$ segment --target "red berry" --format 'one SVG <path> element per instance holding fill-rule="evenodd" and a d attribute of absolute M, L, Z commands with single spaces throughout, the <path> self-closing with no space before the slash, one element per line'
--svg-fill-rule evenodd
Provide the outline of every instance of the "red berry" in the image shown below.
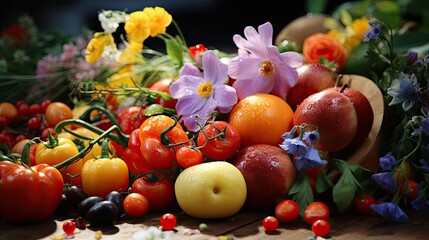
<path fill-rule="evenodd" d="M 72 235 L 74 232 L 76 228 L 76 226 L 75 221 L 71 220 L 68 220 L 64 222 L 62 227 L 65 234 L 68 235 Z"/>
<path fill-rule="evenodd" d="M 176 217 L 175 215 L 170 213 L 165 213 L 167 214 L 162 215 L 160 219 L 160 224 L 163 230 L 172 230 L 176 225 Z"/>
<path fill-rule="evenodd" d="M 272 216 L 268 216 L 263 219 L 262 224 L 265 229 L 266 232 L 271 232 L 277 229 L 278 225 L 278 221 L 276 217 Z"/>
<path fill-rule="evenodd" d="M 326 220 L 320 219 L 318 220 L 316 220 L 312 225 L 312 230 L 316 236 L 324 237 L 325 236 L 329 233 L 330 229 L 330 225 L 329 224 Z"/>

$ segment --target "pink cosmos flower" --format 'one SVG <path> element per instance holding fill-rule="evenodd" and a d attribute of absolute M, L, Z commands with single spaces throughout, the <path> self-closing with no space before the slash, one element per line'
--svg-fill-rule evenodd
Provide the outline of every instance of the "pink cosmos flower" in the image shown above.
<path fill-rule="evenodd" d="M 276 46 L 272 44 L 273 29 L 271 23 L 268 22 L 258 27 L 258 32 L 253 27 L 247 26 L 244 30 L 245 38 L 237 34 L 233 36 L 233 40 L 238 48 L 238 55 L 232 59 L 229 64 L 228 73 L 231 78 L 235 79 L 233 86 L 236 90 L 239 98 L 241 99 L 249 95 L 260 93 L 270 93 L 285 99 L 288 92 L 296 83 L 298 74 L 295 69 L 303 64 L 303 58 L 298 52 L 287 52 L 281 53 Z"/>
<path fill-rule="evenodd" d="M 222 113 L 227 113 L 232 109 L 233 105 L 237 103 L 237 96 L 234 88 L 225 84 L 227 76 L 228 66 L 221 62 L 216 54 L 210 50 L 203 53 L 202 61 L 204 76 L 196 66 L 190 63 L 186 63 L 181 69 L 179 73 L 180 77 L 170 85 L 169 91 L 172 97 L 179 100 L 176 105 L 176 110 L 179 117 L 179 121 L 184 123 L 185 127 L 190 131 L 197 131 L 199 127 L 198 124 L 202 124 L 205 119 L 210 117 L 211 113 L 217 109 Z"/>

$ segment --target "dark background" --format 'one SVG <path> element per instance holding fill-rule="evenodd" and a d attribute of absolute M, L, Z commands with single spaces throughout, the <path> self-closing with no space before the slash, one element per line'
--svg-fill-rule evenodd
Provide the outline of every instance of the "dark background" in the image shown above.
<path fill-rule="evenodd" d="M 129 13 L 142 9 L 147 6 L 152 7 L 160 6 L 165 8 L 173 17 L 180 27 L 189 46 L 202 43 L 208 47 L 228 51 L 237 49 L 231 38 L 235 34 L 243 35 L 243 31 L 246 26 L 252 26 L 256 28 L 260 25 L 268 21 L 272 23 L 274 32 L 273 40 L 285 25 L 296 18 L 306 14 L 308 7 L 305 0 L 294 1 L 293 8 L 290 1 L 274 0 L 239 1 L 229 0 L 168 0 L 164 1 L 158 0 L 61 0 L 17 1 L 9 1 L 10 7 L 3 7 L 0 11 L 2 29 L 17 20 L 18 16 L 25 14 L 32 16 L 41 31 L 57 30 L 65 34 L 80 35 L 85 28 L 95 31 L 102 31 L 98 18 L 98 11 L 103 9 L 110 10 L 125 10 Z M 335 0 L 329 0 L 327 4 L 325 13 L 329 13 L 333 8 L 345 1 Z M 170 33 L 171 26 L 166 30 Z"/>

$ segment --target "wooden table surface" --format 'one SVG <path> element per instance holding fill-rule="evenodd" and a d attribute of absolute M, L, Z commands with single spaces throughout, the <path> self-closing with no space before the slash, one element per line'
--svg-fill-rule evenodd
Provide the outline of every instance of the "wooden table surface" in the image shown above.
<path fill-rule="evenodd" d="M 310 226 L 300 220 L 290 223 L 280 223 L 278 230 L 272 233 L 266 233 L 261 224 L 262 219 L 270 213 L 246 211 L 242 210 L 233 218 L 214 220 L 202 220 L 191 217 L 179 211 L 175 212 L 178 224 L 175 229 L 175 233 L 171 239 L 216 239 L 216 236 L 226 236 L 232 234 L 238 239 L 300 239 L 305 240 L 313 236 Z M 409 239 L 427 239 L 429 235 L 429 212 L 412 212 L 407 211 L 410 218 L 409 223 L 391 223 L 378 216 L 358 216 L 352 213 L 330 217 L 331 230 L 329 235 L 324 238 L 343 239 L 349 240 L 356 239 L 398 240 Z M 22 240 L 44 239 L 48 240 L 59 239 L 63 236 L 62 223 L 66 220 L 76 217 L 72 215 L 62 216 L 54 215 L 48 220 L 41 223 L 14 225 L 0 220 L 0 240 Z M 102 240 L 115 239 L 131 239 L 134 233 L 149 226 L 159 226 L 159 218 L 161 214 L 150 213 L 143 217 L 133 219 L 125 217 L 120 218 L 113 226 L 99 229 L 90 228 L 76 231 L 73 239 L 96 239 L 96 231 L 102 230 Z M 197 229 L 200 223 L 206 223 L 209 228 L 200 234 L 186 235 L 186 229 Z"/>

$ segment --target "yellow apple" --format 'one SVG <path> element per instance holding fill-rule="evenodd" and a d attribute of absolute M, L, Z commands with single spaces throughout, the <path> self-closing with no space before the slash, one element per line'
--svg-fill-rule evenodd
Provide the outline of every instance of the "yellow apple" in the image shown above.
<path fill-rule="evenodd" d="M 175 182 L 175 192 L 177 201 L 182 210 L 189 215 L 197 218 L 210 219 L 226 218 L 236 214 L 244 205 L 247 195 L 247 189 L 245 180 L 241 172 L 235 166 L 228 162 L 222 161 L 204 162 L 203 163 L 187 168 L 179 174 Z"/>

